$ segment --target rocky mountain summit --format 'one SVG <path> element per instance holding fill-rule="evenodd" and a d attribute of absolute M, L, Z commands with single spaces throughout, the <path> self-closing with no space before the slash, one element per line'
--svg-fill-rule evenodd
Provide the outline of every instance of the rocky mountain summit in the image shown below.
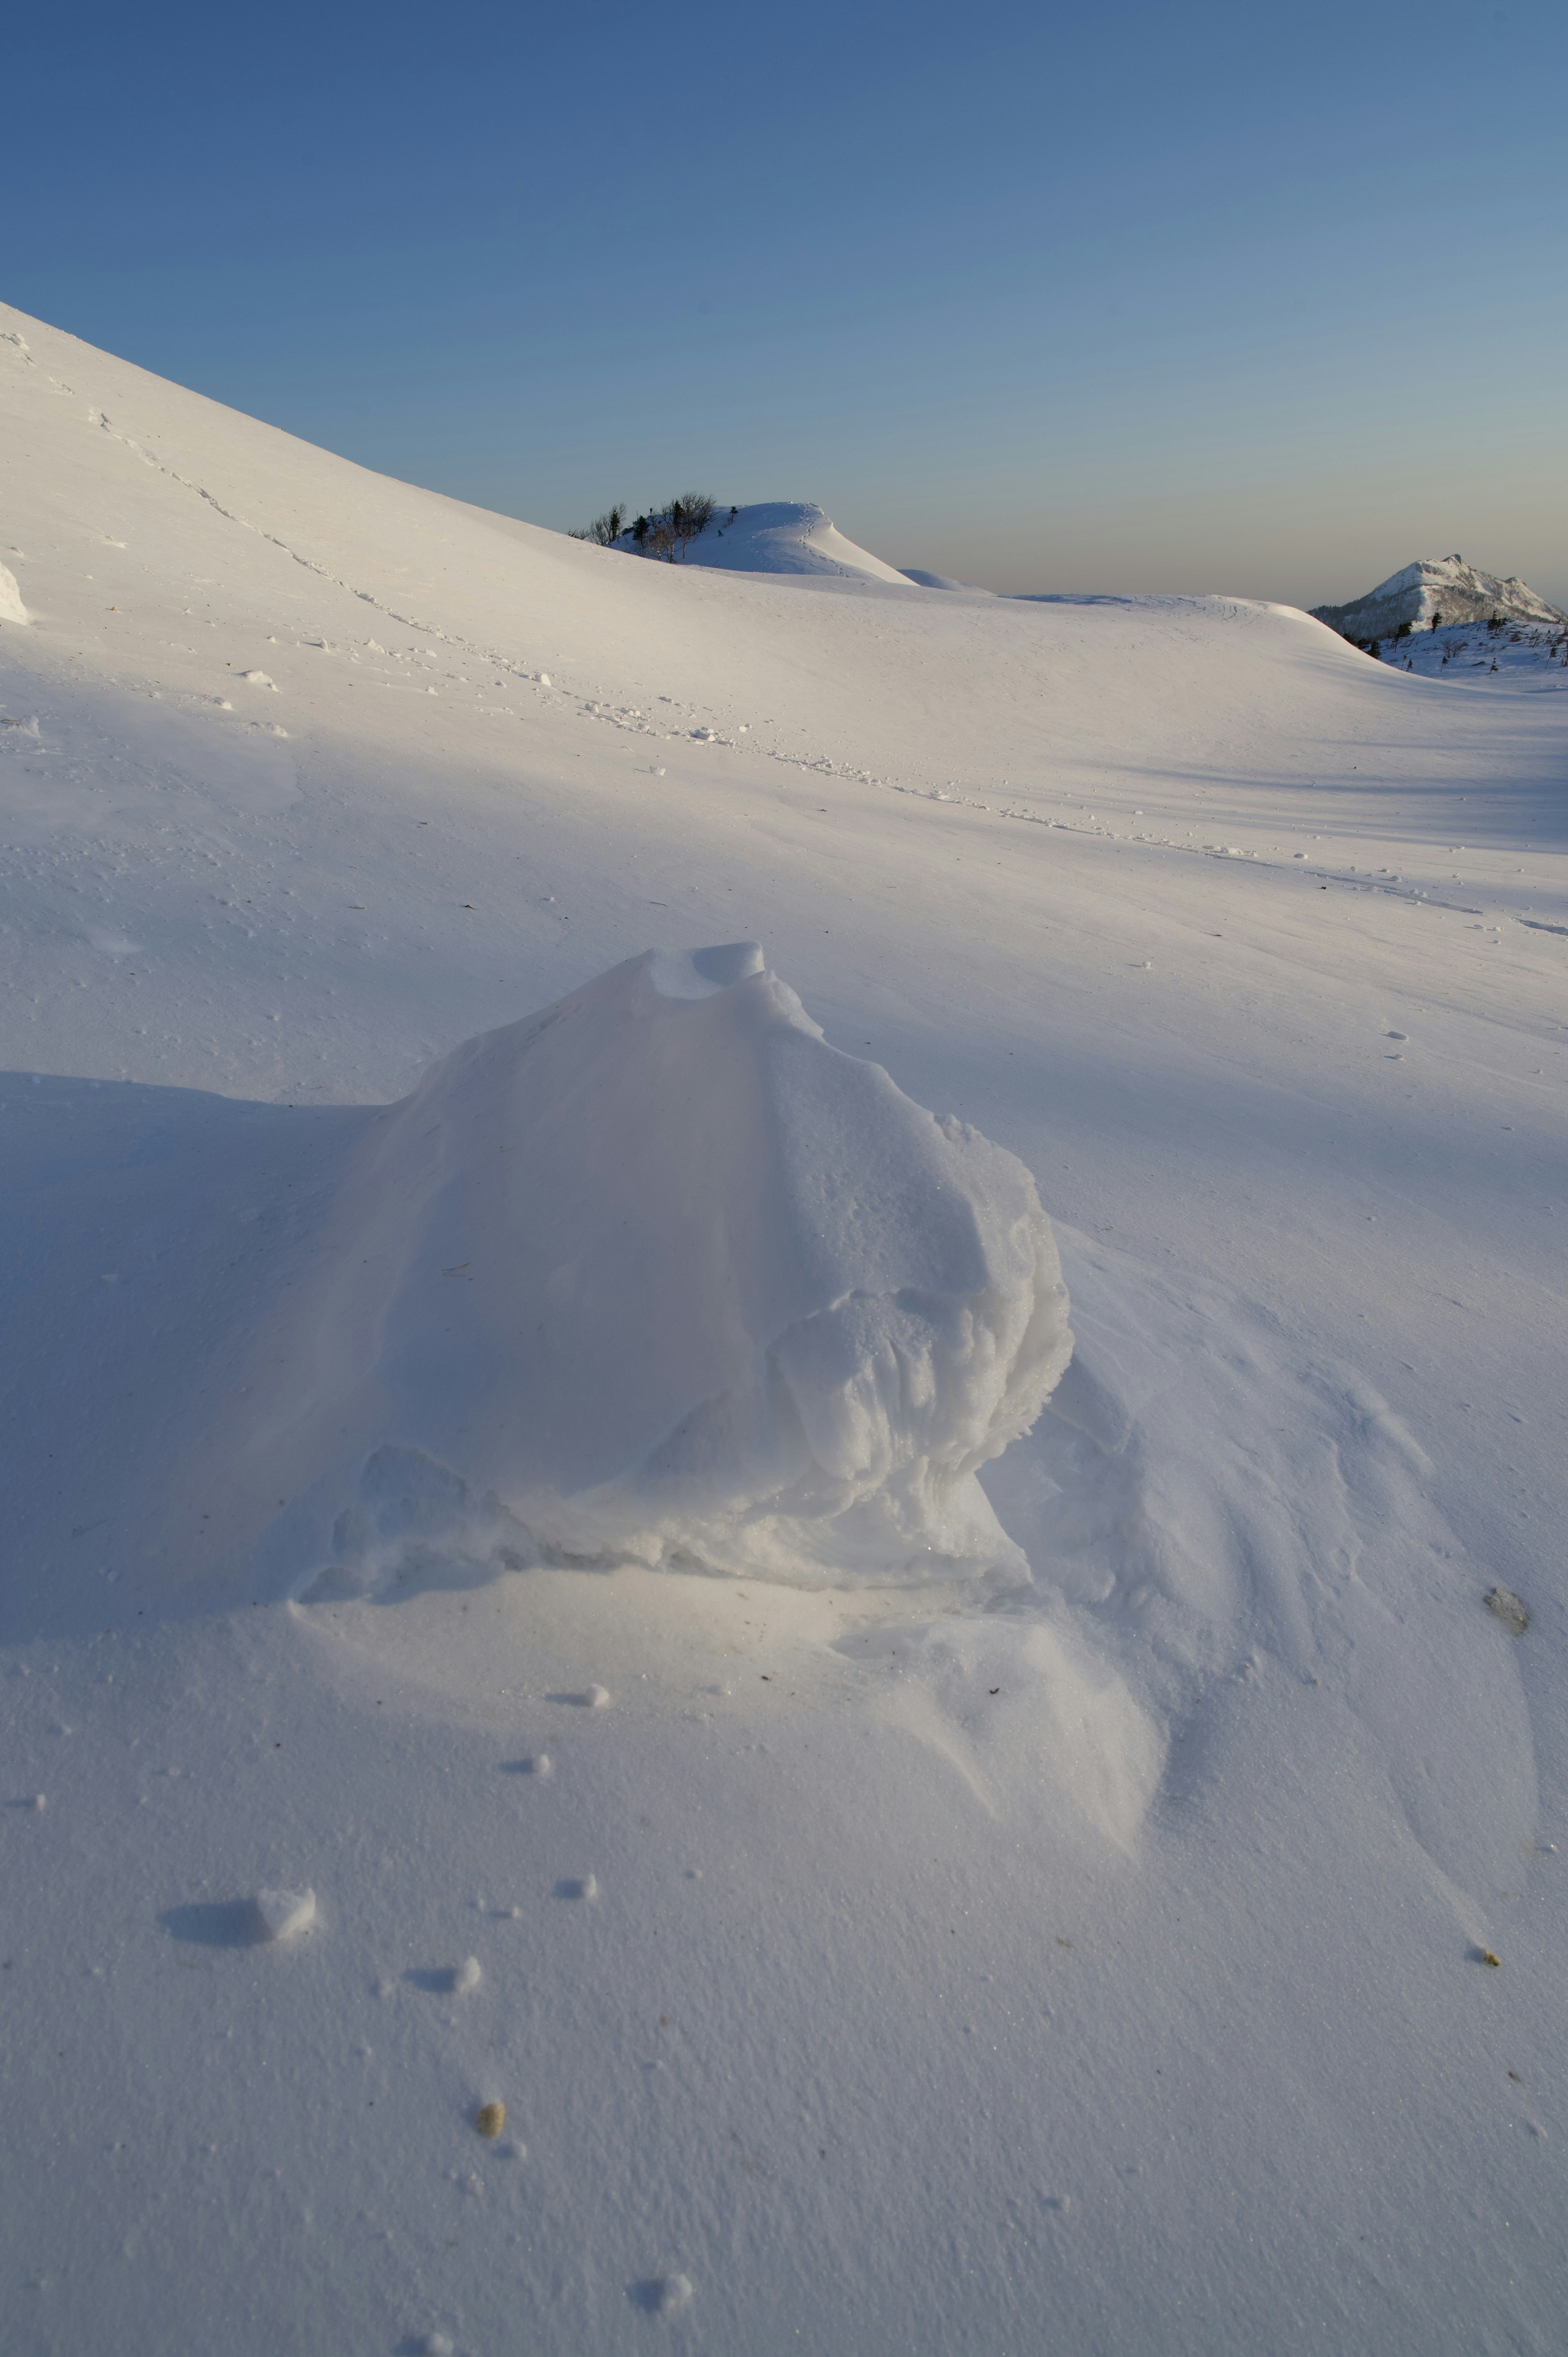
<path fill-rule="evenodd" d="M 1406 626 L 1412 630 L 1489 620 L 1495 614 L 1504 620 L 1548 624 L 1568 622 L 1568 616 L 1533 591 L 1519 576 L 1498 577 L 1473 567 L 1457 554 L 1441 560 L 1416 560 L 1359 598 L 1343 605 L 1325 605 L 1312 609 L 1315 617 L 1358 644 L 1391 636 Z"/>

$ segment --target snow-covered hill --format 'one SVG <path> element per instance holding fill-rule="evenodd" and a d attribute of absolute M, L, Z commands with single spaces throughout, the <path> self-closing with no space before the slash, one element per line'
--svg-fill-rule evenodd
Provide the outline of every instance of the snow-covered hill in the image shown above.
<path fill-rule="evenodd" d="M 1397 673 L 1294 609 L 1213 597 L 999 600 L 871 576 L 647 565 L 379 479 L 9 312 L 0 314 L 0 555 L 18 591 L 0 623 L 0 1257 L 3 1456 L 0 2312 L 18 2350 L 619 2352 L 1115 2350 L 1121 2357 L 1554 2348 L 1563 2312 L 1563 1607 L 1564 699 L 1556 683 Z"/>
<path fill-rule="evenodd" d="M 1314 615 L 1358 644 L 1391 636 L 1402 626 L 1429 631 L 1435 624 L 1462 625 L 1484 624 L 1495 615 L 1506 621 L 1562 626 L 1568 616 L 1535 593 L 1517 576 L 1500 578 L 1477 569 L 1457 554 L 1442 560 L 1420 560 L 1410 565 L 1360 597 L 1342 606 L 1319 606 Z"/>
<path fill-rule="evenodd" d="M 843 535 L 823 511 L 812 502 L 762 502 L 729 511 L 719 510 L 706 529 L 682 547 L 678 562 L 726 571 L 812 576 L 898 583 L 908 578 Z M 629 533 L 618 545 L 630 554 L 640 554 Z"/>

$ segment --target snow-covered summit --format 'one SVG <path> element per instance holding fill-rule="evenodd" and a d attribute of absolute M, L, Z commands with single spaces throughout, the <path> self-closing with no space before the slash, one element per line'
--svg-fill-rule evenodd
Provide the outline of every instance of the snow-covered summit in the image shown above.
<path fill-rule="evenodd" d="M 1496 613 L 1507 620 L 1561 622 L 1568 618 L 1516 576 L 1496 577 L 1468 564 L 1457 554 L 1441 560 L 1417 560 L 1359 598 L 1343 605 L 1326 605 L 1311 609 L 1316 617 L 1354 641 L 1391 635 L 1403 624 L 1430 629 L 1438 618 L 1449 625 L 1486 620 Z"/>
<path fill-rule="evenodd" d="M 843 535 L 821 507 L 811 502 L 783 501 L 751 504 L 733 512 L 721 510 L 703 533 L 691 543 L 682 560 L 687 564 L 743 572 L 821 575 L 905 584 L 908 577 Z M 618 544 L 636 554 L 629 533 Z"/>

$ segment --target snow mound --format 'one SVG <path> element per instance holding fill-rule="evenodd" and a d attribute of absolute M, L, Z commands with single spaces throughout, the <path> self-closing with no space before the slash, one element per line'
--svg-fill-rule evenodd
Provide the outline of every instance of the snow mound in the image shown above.
<path fill-rule="evenodd" d="M 1313 615 L 1354 641 L 1387 637 L 1407 622 L 1413 629 L 1432 628 L 1438 618 L 1447 625 L 1484 621 L 1498 613 L 1506 620 L 1553 623 L 1568 619 L 1516 576 L 1502 578 L 1482 572 L 1456 554 L 1443 560 L 1417 560 L 1350 604 L 1314 608 Z"/>
<path fill-rule="evenodd" d="M 993 593 L 956 578 L 919 568 L 905 568 L 903 577 L 916 586 L 950 592 L 964 592 L 976 595 L 990 595 Z"/>
<path fill-rule="evenodd" d="M 346 1176 L 306 1309 L 263 1350 L 252 1415 L 253 1474 L 295 1501 L 274 1536 L 312 1514 L 331 1562 L 294 1563 L 295 1592 L 354 1593 L 436 1577 L 434 1559 L 475 1566 L 625 1560 L 813 1581 L 1029 1575 L 974 1476 L 1034 1422 L 1071 1354 L 1067 1299 L 1052 1233 L 1025 1165 L 965 1125 L 920 1109 L 875 1065 L 835 1050 L 752 943 L 639 955 L 539 1015 L 467 1042 L 371 1126 Z"/>
<path fill-rule="evenodd" d="M 908 577 L 843 535 L 823 511 L 812 502 L 758 503 L 738 509 L 732 520 L 725 510 L 690 546 L 683 561 L 691 565 L 748 572 L 824 575 L 907 585 Z"/>
<path fill-rule="evenodd" d="M 12 572 L 5 565 L 0 565 L 0 624 L 7 623 L 27 624 L 30 619 L 24 604 L 18 585 Z"/>
<path fill-rule="evenodd" d="M 260 1890 L 252 1903 L 262 1937 L 268 1942 L 284 1942 L 298 1936 L 315 1922 L 317 1905 L 314 1890 L 309 1888 L 298 1890 L 285 1889 Z"/>

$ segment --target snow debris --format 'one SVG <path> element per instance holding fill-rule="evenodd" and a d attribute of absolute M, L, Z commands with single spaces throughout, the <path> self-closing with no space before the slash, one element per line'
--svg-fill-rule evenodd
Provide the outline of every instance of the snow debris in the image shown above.
<path fill-rule="evenodd" d="M 1496 1586 L 1486 1594 L 1485 1600 L 1487 1607 L 1514 1637 L 1522 1636 L 1530 1624 L 1530 1613 L 1520 1598 L 1506 1587 Z"/>
<path fill-rule="evenodd" d="M 641 2288 L 642 2304 L 650 2313 L 663 2318 L 671 2318 L 682 2312 L 691 2305 L 693 2296 L 693 2285 L 685 2275 L 678 2273 L 652 2279 Z"/>
<path fill-rule="evenodd" d="M 0 565 L 0 623 L 27 624 L 30 619 L 23 601 L 18 585 L 12 572 L 5 565 Z"/>
<path fill-rule="evenodd" d="M 555 1885 L 555 1895 L 563 1900 L 593 1901 L 599 1894 L 596 1878 L 592 1873 L 580 1878 L 564 1878 Z"/>
<path fill-rule="evenodd" d="M 259 669 L 251 669 L 239 674 L 240 680 L 253 686 L 275 689 L 275 683 L 270 676 Z"/>
<path fill-rule="evenodd" d="M 960 1121 L 940 1121 L 902 1094 L 881 1067 L 834 1049 L 752 942 L 687 952 L 646 952 L 538 1015 L 461 1046 L 370 1131 L 341 1191 L 316 1284 L 257 1365 L 253 1427 L 275 1433 L 273 1494 L 297 1500 L 312 1482 L 331 1554 L 295 1572 L 296 1591 L 320 1598 L 569 1557 L 693 1566 L 797 1580 L 1028 1576 L 974 1475 L 1033 1424 L 1071 1354 L 1067 1300 L 1052 1233 L 1025 1165 Z"/>
<path fill-rule="evenodd" d="M 482 1977 L 482 1969 L 477 1957 L 469 1956 L 461 1964 L 451 1969 L 449 1976 L 450 1992 L 456 1995 L 469 1995 L 479 1986 Z"/>
<path fill-rule="evenodd" d="M 455 2357 L 455 2344 L 449 2336 L 443 2332 L 435 2331 L 425 2336 L 422 2345 L 424 2357 Z"/>
<path fill-rule="evenodd" d="M 294 1938 L 310 1927 L 316 1917 L 317 1904 L 314 1889 L 307 1889 L 301 1890 L 273 1889 L 257 1892 L 252 1903 L 263 1938 L 270 1942 L 282 1942 Z"/>
<path fill-rule="evenodd" d="M 585 1706 L 593 1709 L 601 1709 L 608 1706 L 611 1700 L 609 1691 L 601 1684 L 592 1684 L 585 1689 L 582 1698 Z"/>

